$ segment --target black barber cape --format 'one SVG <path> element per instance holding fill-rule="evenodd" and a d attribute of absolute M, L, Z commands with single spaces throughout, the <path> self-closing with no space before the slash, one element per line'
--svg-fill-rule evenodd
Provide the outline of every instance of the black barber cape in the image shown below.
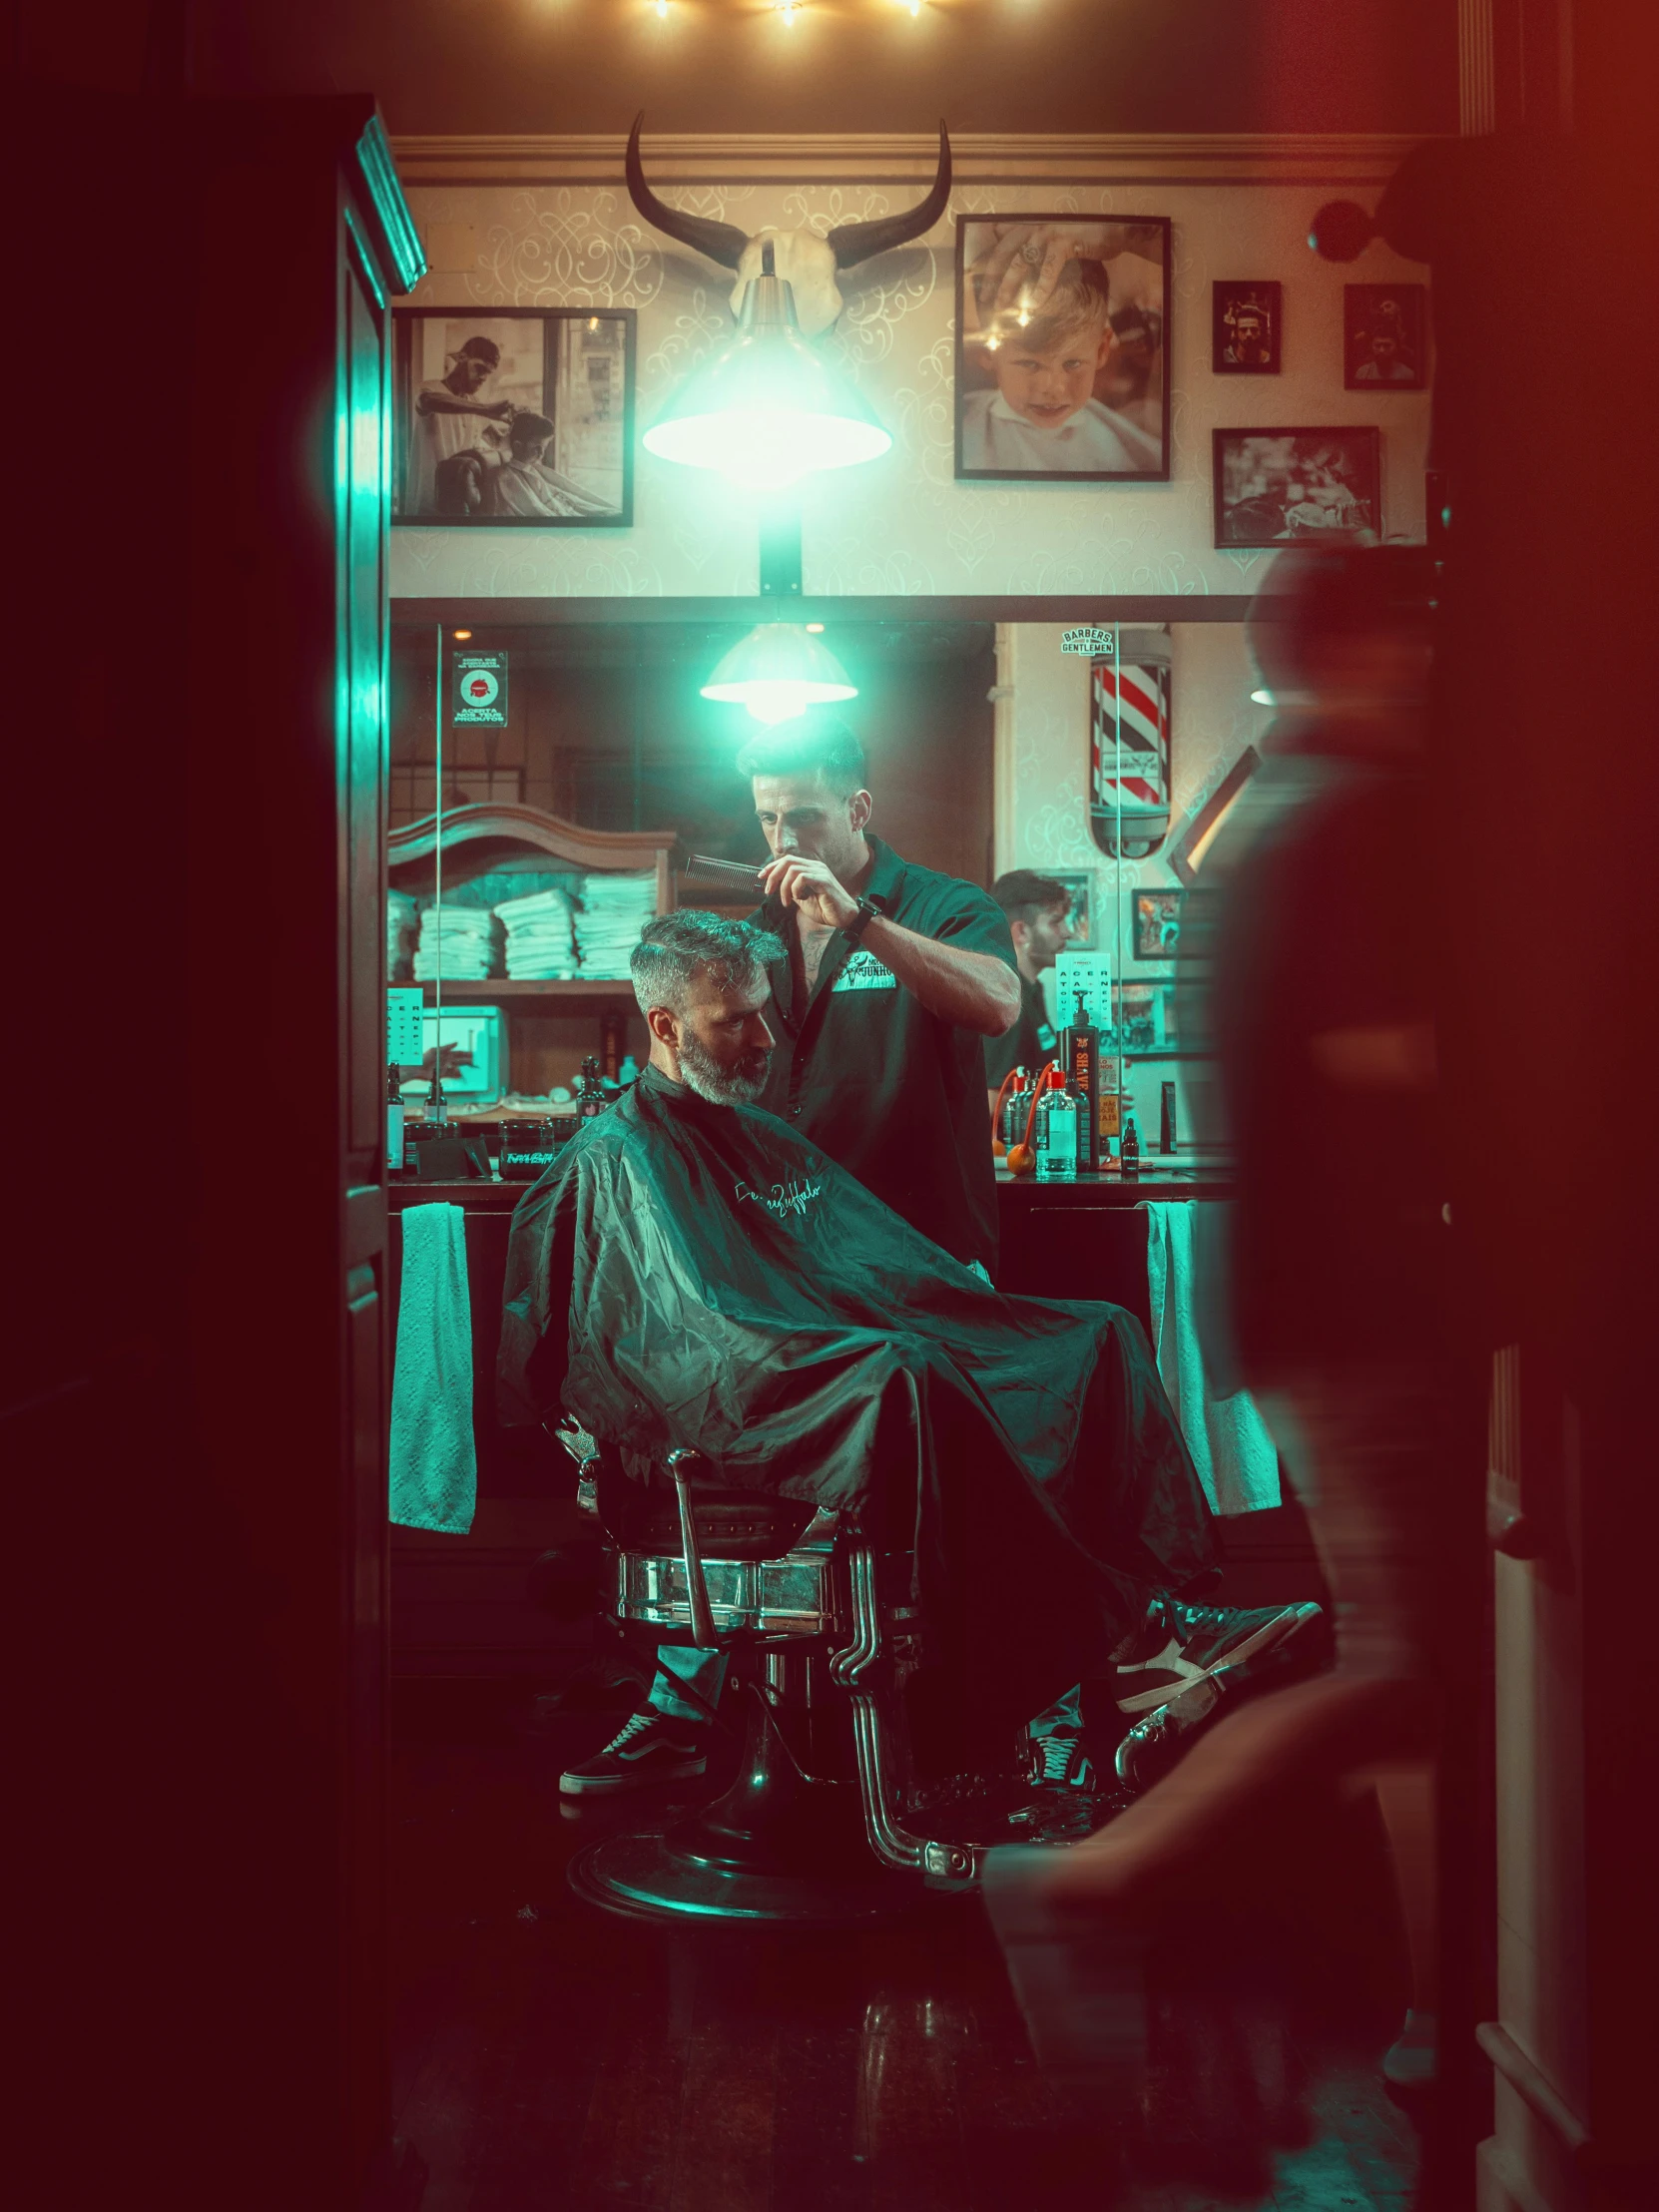
<path fill-rule="evenodd" d="M 610 1112 L 585 1124 L 515 1210 L 509 1249 L 499 1379 L 503 1420 L 524 1424 L 568 1406 L 630 1476 L 642 1479 L 677 1444 L 704 1454 L 710 1481 L 852 1509 L 876 1543 L 915 1552 L 915 1592 L 974 1695 L 1029 1712 L 1100 1666 L 1155 1587 L 1181 1587 L 1211 1562 L 1210 1520 L 1196 1474 L 1137 1322 L 1113 1305 L 1004 1298 L 916 1232 L 812 1144 L 762 1108 L 713 1106 L 651 1068 Z"/>
<path fill-rule="evenodd" d="M 994 1275 L 997 1249 L 996 1192 L 981 1035 L 930 1014 L 868 947 L 836 933 L 826 947 L 816 984 L 804 1005 L 795 1004 L 795 976 L 788 958 L 770 969 L 778 1036 L 763 1104 L 816 1143 L 912 1225 L 959 1260 L 976 1260 Z M 874 861 L 862 894 L 889 919 L 912 932 L 1016 965 L 1007 918 L 985 890 L 903 859 L 878 837 L 869 835 Z M 790 941 L 795 915 L 771 897 L 748 918 Z"/>

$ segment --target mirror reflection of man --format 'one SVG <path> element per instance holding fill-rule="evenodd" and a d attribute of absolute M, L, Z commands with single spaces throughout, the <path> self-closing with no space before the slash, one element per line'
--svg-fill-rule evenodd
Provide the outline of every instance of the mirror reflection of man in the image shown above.
<path fill-rule="evenodd" d="M 478 333 L 463 341 L 443 376 L 423 382 L 414 400 L 416 434 L 411 457 L 415 475 L 412 512 L 436 513 L 436 470 L 441 463 L 461 451 L 476 450 L 491 466 L 501 458 L 501 427 L 515 412 L 510 400 L 486 401 L 482 390 L 500 366 L 500 352 L 495 340 Z"/>
<path fill-rule="evenodd" d="M 1007 917 L 1021 981 L 1021 1010 L 1012 1028 L 984 1044 L 985 1081 L 993 1112 L 998 1089 L 1013 1068 L 1023 1066 L 1034 1075 L 1055 1053 L 1058 1035 L 1050 1020 L 1040 980 L 1075 934 L 1070 919 L 1071 893 L 1064 884 L 1029 869 L 1016 869 L 999 876 L 990 893 Z"/>
<path fill-rule="evenodd" d="M 903 859 L 867 829 L 873 810 L 862 749 L 846 725 L 830 718 L 802 717 L 755 737 L 739 756 L 773 859 L 760 871 L 766 899 L 751 919 L 784 941 L 788 956 L 772 968 L 776 1049 L 762 1103 L 816 1143 L 919 1231 L 962 1261 L 994 1273 L 997 1237 L 995 1181 L 983 1097 L 982 1039 L 1001 1035 L 1019 1016 L 1019 979 L 1008 922 L 984 889 Z"/>

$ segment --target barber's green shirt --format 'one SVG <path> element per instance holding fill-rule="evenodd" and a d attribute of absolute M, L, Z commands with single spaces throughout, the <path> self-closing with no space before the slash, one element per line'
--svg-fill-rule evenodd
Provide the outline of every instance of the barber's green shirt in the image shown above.
<path fill-rule="evenodd" d="M 778 1040 L 762 1104 L 819 1145 L 914 1227 L 959 1259 L 994 1270 L 997 1236 L 994 1166 L 990 1146 L 982 1037 L 928 1013 L 872 951 L 837 932 L 827 945 L 815 987 L 803 1006 L 794 1004 L 795 978 L 789 959 L 771 970 Z M 863 893 L 887 918 L 914 932 L 1016 965 L 1007 919 L 986 890 L 902 859 L 877 837 L 868 837 L 876 859 Z M 750 918 L 790 940 L 795 918 L 771 898 Z"/>

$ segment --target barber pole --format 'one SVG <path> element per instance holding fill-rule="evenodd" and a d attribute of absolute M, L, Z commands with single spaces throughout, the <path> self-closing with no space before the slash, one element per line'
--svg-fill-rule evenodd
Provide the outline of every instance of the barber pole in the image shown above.
<path fill-rule="evenodd" d="M 1170 667 L 1165 663 L 1096 660 L 1091 663 L 1090 797 L 1092 834 L 1099 849 L 1113 857 L 1141 858 L 1155 851 L 1167 832 L 1170 816 Z"/>

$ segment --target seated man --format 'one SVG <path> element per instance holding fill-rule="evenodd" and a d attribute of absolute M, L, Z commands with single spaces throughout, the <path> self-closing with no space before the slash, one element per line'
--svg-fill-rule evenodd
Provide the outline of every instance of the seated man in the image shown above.
<path fill-rule="evenodd" d="M 648 1070 L 612 1111 L 585 1124 L 516 1210 L 509 1253 L 500 1370 L 504 1419 L 530 1423 L 567 1406 L 629 1476 L 644 1480 L 676 1444 L 700 1450 L 724 1487 L 765 1490 L 848 1512 L 877 1546 L 913 1552 L 916 1593 L 982 1755 L 1070 1682 L 1106 1677 L 1121 1714 L 1147 1713 L 1193 1682 L 1276 1649 L 1319 1615 L 1314 1605 L 1244 1613 L 1181 1603 L 1171 1594 L 1210 1572 L 1214 1553 L 1208 1506 L 1138 1323 L 1111 1305 L 1005 1298 L 907 1224 L 784 1122 L 757 1108 L 774 1040 L 765 1015 L 775 941 L 752 925 L 684 909 L 649 924 L 631 960 L 635 991 L 653 1038 Z M 566 1795 L 594 1795 L 701 1774 L 723 1655 L 665 1646 L 649 1702 L 596 1757 L 561 1778 Z M 990 1620 L 1018 1624 L 1014 1634 L 986 1636 Z"/>

